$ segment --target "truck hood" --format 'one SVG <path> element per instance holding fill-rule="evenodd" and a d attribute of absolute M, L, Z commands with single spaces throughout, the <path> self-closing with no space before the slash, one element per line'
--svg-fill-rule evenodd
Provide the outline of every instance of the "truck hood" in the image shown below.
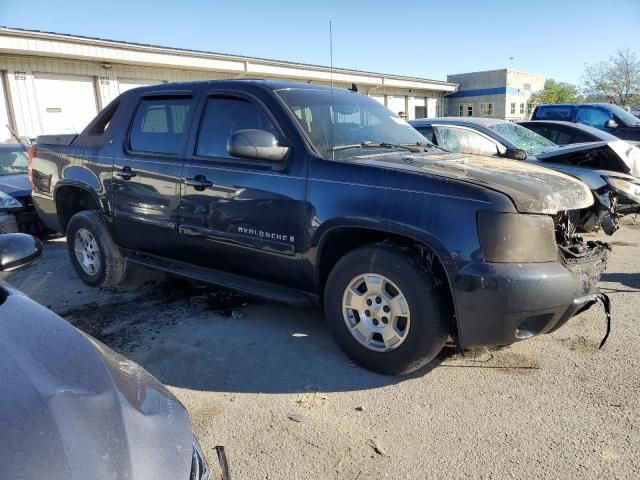
<path fill-rule="evenodd" d="M 14 197 L 18 197 L 31 195 L 31 186 L 27 174 L 13 174 L 9 175 L 0 175 L 0 191 Z"/>
<path fill-rule="evenodd" d="M 77 329 L 55 314 L 24 296 L 8 289 L 0 281 L 0 376 L 3 386 L 0 390 L 0 462 L 3 478 L 38 478 L 54 480 L 72 479 L 76 480 L 155 479 L 188 480 L 191 468 L 192 438 L 190 420 L 183 406 L 167 389 L 143 369 Z"/>
<path fill-rule="evenodd" d="M 591 191 L 584 183 L 565 174 L 519 161 L 499 158 L 441 152 L 441 153 L 374 155 L 357 158 L 358 163 L 366 163 L 371 165 L 445 177 L 479 185 L 503 193 L 510 197 L 519 212 L 524 213 L 555 214 L 559 211 L 581 209 L 591 206 L 594 201 Z"/>

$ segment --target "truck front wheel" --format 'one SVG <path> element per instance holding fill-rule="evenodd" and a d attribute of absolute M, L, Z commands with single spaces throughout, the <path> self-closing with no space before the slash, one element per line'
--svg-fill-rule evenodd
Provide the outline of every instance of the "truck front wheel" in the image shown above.
<path fill-rule="evenodd" d="M 98 211 L 83 211 L 74 215 L 69 222 L 67 229 L 67 245 L 71 263 L 83 282 L 90 286 L 111 287 L 119 284 L 125 279 L 127 271 L 127 264 L 119 249 L 112 239 L 104 219 Z"/>
<path fill-rule="evenodd" d="M 338 344 L 351 359 L 365 368 L 384 374 L 395 375 L 409 373 L 427 364 L 441 351 L 448 336 L 447 302 L 442 289 L 447 287 L 436 281 L 420 264 L 417 259 L 406 252 L 388 245 L 373 245 L 359 248 L 349 253 L 339 260 L 329 275 L 325 288 L 324 304 L 327 321 Z"/>

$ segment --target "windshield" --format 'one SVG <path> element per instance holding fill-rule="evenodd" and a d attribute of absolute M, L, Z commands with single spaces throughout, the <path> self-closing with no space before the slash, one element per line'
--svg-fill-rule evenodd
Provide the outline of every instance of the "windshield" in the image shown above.
<path fill-rule="evenodd" d="M 609 105 L 608 107 L 611 111 L 615 115 L 624 123 L 629 126 L 634 126 L 640 123 L 640 119 L 636 117 L 622 108 L 616 105 Z"/>
<path fill-rule="evenodd" d="M 395 152 L 407 146 L 432 146 L 429 141 L 405 121 L 373 99 L 365 95 L 342 90 L 285 89 L 276 92 L 284 101 L 293 113 L 296 119 L 325 159 L 337 158 L 341 159 L 372 154 L 371 150 L 390 151 Z"/>
<path fill-rule="evenodd" d="M 14 148 L 0 148 L 0 175 L 27 173 L 27 156 L 23 149 L 18 145 Z"/>
<path fill-rule="evenodd" d="M 554 150 L 560 147 L 554 143 L 540 135 L 526 128 L 511 122 L 493 124 L 489 128 L 503 137 L 518 148 L 524 150 L 530 155 L 535 155 Z"/>

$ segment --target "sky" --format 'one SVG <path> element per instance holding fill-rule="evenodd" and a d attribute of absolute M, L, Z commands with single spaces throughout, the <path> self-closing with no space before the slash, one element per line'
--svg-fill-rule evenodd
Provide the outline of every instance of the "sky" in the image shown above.
<path fill-rule="evenodd" d="M 562 81 L 580 84 L 585 64 L 605 60 L 618 49 L 629 48 L 640 56 L 640 0 L 514 0 L 396 1 L 320 0 L 218 1 L 112 0 L 100 2 L 81 0 L 0 0 L 0 25 L 215 52 L 323 65 L 330 65 L 329 21 L 333 27 L 333 65 L 339 67 L 442 80 L 449 74 L 510 67 Z"/>

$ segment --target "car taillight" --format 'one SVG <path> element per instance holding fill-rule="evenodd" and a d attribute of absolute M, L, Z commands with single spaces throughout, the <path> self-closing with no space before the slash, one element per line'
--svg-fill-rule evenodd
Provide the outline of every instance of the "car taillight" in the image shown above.
<path fill-rule="evenodd" d="M 33 158 L 35 154 L 36 150 L 36 147 L 37 146 L 33 145 L 29 148 L 28 153 L 28 176 L 32 189 L 34 188 L 33 175 Z"/>

